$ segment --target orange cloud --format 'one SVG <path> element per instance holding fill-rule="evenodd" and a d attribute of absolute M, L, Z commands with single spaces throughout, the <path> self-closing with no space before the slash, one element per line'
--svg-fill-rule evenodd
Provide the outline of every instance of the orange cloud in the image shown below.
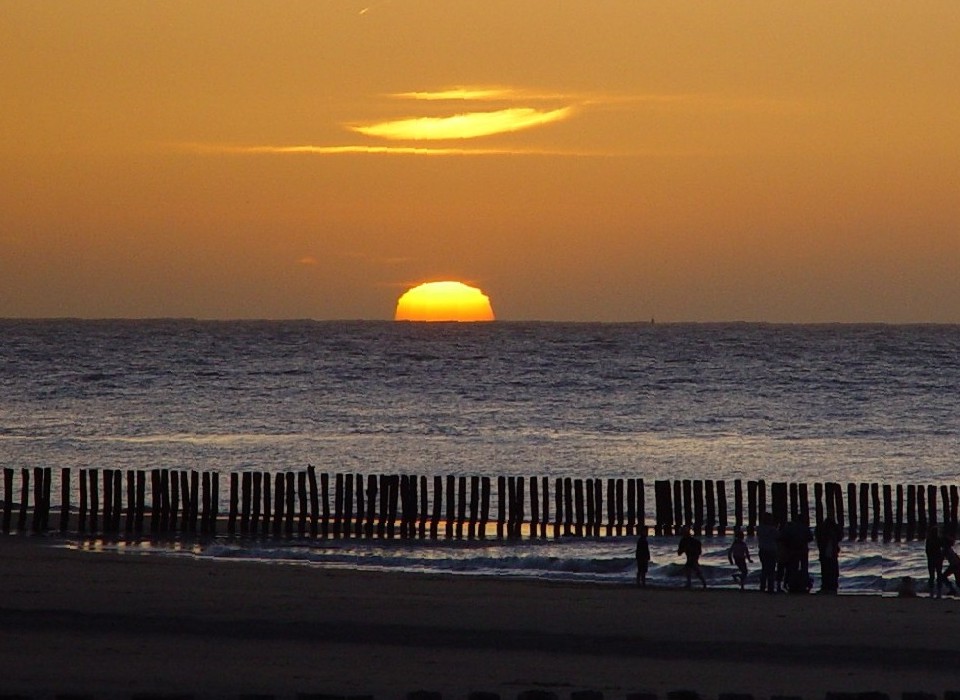
<path fill-rule="evenodd" d="M 555 110 L 543 111 L 530 108 L 511 108 L 489 112 L 474 112 L 444 117 L 423 117 L 375 123 L 368 125 L 351 127 L 354 131 L 369 136 L 374 136 L 394 140 L 435 140 L 468 139 L 521 130 L 543 125 L 562 120 L 572 115 L 573 111 L 572 107 L 563 107 Z"/>

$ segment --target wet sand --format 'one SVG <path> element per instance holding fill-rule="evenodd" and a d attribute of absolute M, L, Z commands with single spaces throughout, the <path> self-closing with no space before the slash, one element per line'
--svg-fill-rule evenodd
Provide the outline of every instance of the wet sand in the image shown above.
<path fill-rule="evenodd" d="M 442 692 L 445 698 L 463 698 L 473 691 L 496 692 L 506 699 L 525 689 L 547 689 L 564 698 L 579 689 L 601 690 L 607 698 L 688 689 L 711 698 L 725 692 L 821 698 L 827 691 L 942 692 L 960 689 L 960 652 L 957 648 L 960 601 L 840 596 L 791 596 L 732 591 L 639 590 L 631 587 L 323 570 L 301 565 L 275 565 L 70 550 L 47 538 L 0 536 L 0 691 L 5 694 L 148 693 L 212 695 L 317 693 L 400 698 L 419 688 Z"/>

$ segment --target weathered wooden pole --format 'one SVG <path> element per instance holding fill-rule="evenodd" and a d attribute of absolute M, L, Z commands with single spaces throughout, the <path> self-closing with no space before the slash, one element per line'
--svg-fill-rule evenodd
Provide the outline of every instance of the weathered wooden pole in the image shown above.
<path fill-rule="evenodd" d="M 272 533 L 274 538 L 280 538 L 283 530 L 283 526 L 286 497 L 285 499 L 286 484 L 285 477 L 282 472 L 277 472 L 273 478 L 273 512 Z M 342 516 L 343 498 L 343 491 L 340 487 L 338 495 L 341 516 Z M 342 487 L 342 474 L 337 474 L 338 480 Z M 336 534 L 339 535 L 340 523 L 338 519 L 337 525 L 338 531 Z"/>
<path fill-rule="evenodd" d="M 814 486 L 815 516 L 815 525 L 824 521 L 824 514 L 823 495 L 824 487 L 822 483 L 816 482 Z M 831 515 L 832 513 L 832 503 L 828 503 Z"/>
<path fill-rule="evenodd" d="M 489 476 L 485 476 L 481 478 L 481 494 L 480 517 L 478 532 L 480 538 L 485 540 L 486 536 L 487 524 L 489 520 L 491 488 L 491 480 Z"/>
<path fill-rule="evenodd" d="M 98 530 L 99 511 L 98 480 L 98 471 L 95 469 L 88 469 L 88 473 L 90 500 L 91 506 L 89 515 L 90 519 L 90 532 L 95 534 Z"/>
<path fill-rule="evenodd" d="M 636 529 L 636 480 L 633 478 L 628 478 L 626 486 L 626 498 L 627 502 L 626 521 L 626 536 L 634 536 Z"/>
<path fill-rule="evenodd" d="M 302 470 L 297 472 L 297 488 L 299 511 L 298 516 L 298 533 L 301 538 L 305 537 L 306 533 L 308 512 L 307 501 L 308 492 L 307 491 L 307 472 Z M 358 485 L 358 497 L 362 492 L 361 481 Z M 362 522 L 358 521 L 358 528 Z"/>
<path fill-rule="evenodd" d="M 914 539 L 916 524 L 916 487 L 910 483 L 907 487 L 906 509 L 907 511 L 907 519 L 906 538 L 908 541 Z"/>
<path fill-rule="evenodd" d="M 699 479 L 693 481 L 693 495 L 694 517 L 693 523 L 694 527 L 694 532 L 698 537 L 701 533 L 703 528 L 704 493 L 703 492 L 703 481 Z"/>
<path fill-rule="evenodd" d="M 555 504 L 555 515 L 553 532 L 555 538 L 560 537 L 562 531 L 561 527 L 564 517 L 563 479 L 560 477 L 556 477 L 554 494 Z"/>
<path fill-rule="evenodd" d="M 235 472 L 230 472 L 230 491 L 229 502 L 228 525 L 227 532 L 232 538 L 236 533 L 236 525 L 238 513 L 239 493 L 238 494 L 239 484 L 239 475 Z"/>
<path fill-rule="evenodd" d="M 867 536 L 869 512 L 869 484 L 864 482 L 859 485 L 859 499 L 860 517 L 858 537 L 859 541 L 865 541 Z"/>
<path fill-rule="evenodd" d="M 883 484 L 882 488 L 883 500 L 883 540 L 888 543 L 893 537 L 894 524 L 892 496 L 892 488 L 890 484 Z"/>
<path fill-rule="evenodd" d="M 19 510 L 17 532 L 22 535 L 26 532 L 27 526 L 27 513 L 29 505 L 30 481 L 30 470 L 27 468 L 21 468 L 21 487 L 20 506 Z"/>
<path fill-rule="evenodd" d="M 716 508 L 714 486 L 714 482 L 711 478 L 704 482 L 705 490 L 706 509 L 705 528 L 706 536 L 710 537 L 713 536 L 716 519 Z"/>
<path fill-rule="evenodd" d="M 857 519 L 856 485 L 852 483 L 847 483 L 847 500 L 848 522 L 848 539 L 852 540 L 856 538 Z"/>
<path fill-rule="evenodd" d="M 542 487 L 542 515 L 540 525 L 540 536 L 545 539 L 547 536 L 547 527 L 550 520 L 550 516 L 549 505 L 550 501 L 549 482 L 549 477 L 542 477 L 541 481 Z"/>
<path fill-rule="evenodd" d="M 252 475 L 249 471 L 245 471 L 240 475 L 241 489 L 241 493 L 240 532 L 241 536 L 248 536 L 250 532 L 251 508 L 252 496 Z"/>
<path fill-rule="evenodd" d="M 434 476 L 433 483 L 433 507 L 430 530 L 430 536 L 433 540 L 438 538 L 439 524 L 442 513 L 443 491 L 443 482 L 441 476 Z"/>
<path fill-rule="evenodd" d="M 250 520 L 248 533 L 254 537 L 260 535 L 263 499 L 263 486 L 264 476 L 262 472 L 258 470 L 250 475 L 251 484 L 250 503 Z M 241 518 L 241 533 L 244 530 Z"/>
<path fill-rule="evenodd" d="M 878 538 L 881 513 L 879 483 L 873 482 L 870 487 L 871 491 L 872 511 L 872 518 L 871 539 L 875 542 Z"/>
<path fill-rule="evenodd" d="M 265 538 L 270 535 L 272 524 L 272 506 L 273 502 L 272 491 L 272 485 L 273 481 L 269 472 L 263 472 L 263 490 L 261 526 L 261 535 Z"/>
<path fill-rule="evenodd" d="M 343 537 L 348 538 L 351 536 L 351 529 L 353 518 L 353 505 L 354 475 L 351 473 L 341 475 L 343 487 L 341 498 L 342 501 L 341 512 L 342 519 L 340 531 Z M 401 536 L 403 533 L 403 527 L 401 524 Z"/>
<path fill-rule="evenodd" d="M 479 519 L 480 491 L 480 476 L 471 476 L 470 485 L 469 525 L 468 530 L 468 537 L 473 540 L 477 535 L 477 524 Z"/>
<path fill-rule="evenodd" d="M 112 532 L 113 509 L 113 469 L 102 469 L 101 476 L 103 483 L 103 523 L 102 530 L 106 535 Z"/>
<path fill-rule="evenodd" d="M 758 486 L 757 482 L 750 479 L 747 483 L 747 499 L 748 503 L 747 514 L 748 518 L 747 523 L 747 535 L 753 536 L 756 524 L 757 508 L 757 494 Z"/>
<path fill-rule="evenodd" d="M 575 505 L 576 513 L 574 534 L 578 537 L 583 536 L 584 515 L 585 511 L 584 492 L 584 483 L 582 479 L 578 478 L 573 480 Z"/>
<path fill-rule="evenodd" d="M 61 533 L 67 532 L 69 528 L 69 519 L 71 506 L 70 469 L 68 466 L 61 469 L 61 495 L 60 518 L 60 525 L 59 529 Z"/>
<path fill-rule="evenodd" d="M 457 513 L 457 518 L 456 531 L 455 535 L 457 539 L 462 539 L 464 532 L 464 525 L 467 515 L 467 483 L 466 476 L 460 475 L 457 482 L 458 488 Z M 521 480 L 521 489 L 522 487 L 522 478 Z"/>
<path fill-rule="evenodd" d="M 716 486 L 717 492 L 718 514 L 718 535 L 724 536 L 728 525 L 727 516 L 727 498 L 724 480 L 718 480 Z"/>
<path fill-rule="evenodd" d="M 673 480 L 672 485 L 673 496 L 672 494 L 674 513 L 674 530 L 678 532 L 684 526 L 683 498 L 682 480 Z"/>
<path fill-rule="evenodd" d="M 564 481 L 564 532 L 564 536 L 570 536 L 574 533 L 572 529 L 574 512 L 573 509 L 573 479 L 565 476 Z"/>
<path fill-rule="evenodd" d="M 896 512 L 895 539 L 899 542 L 901 539 L 901 534 L 903 522 L 904 496 L 904 489 L 902 484 L 896 484 Z"/>
<path fill-rule="evenodd" d="M 454 522 L 456 502 L 455 485 L 455 477 L 452 475 L 446 475 L 446 510 L 445 537 L 448 539 L 452 538 L 454 530 Z"/>
<path fill-rule="evenodd" d="M 743 515 L 743 494 L 742 479 L 735 479 L 734 483 L 735 517 L 735 528 L 742 529 L 744 524 Z"/>
<path fill-rule="evenodd" d="M 418 537 L 423 540 L 426 536 L 426 527 L 429 516 L 429 502 L 428 481 L 426 475 L 420 475 L 420 493 L 419 528 Z"/>
<path fill-rule="evenodd" d="M 925 501 L 925 494 L 926 490 L 923 485 L 917 485 L 915 492 L 915 496 L 917 500 L 917 538 L 921 539 L 925 537 L 927 529 Z"/>
<path fill-rule="evenodd" d="M 810 525 L 808 486 L 805 482 L 798 485 L 799 513 L 801 522 Z"/>
<path fill-rule="evenodd" d="M 120 526 L 122 514 L 123 477 L 120 469 L 114 470 L 113 479 L 114 483 L 113 492 L 113 497 L 114 501 L 113 506 L 113 518 L 112 531 L 118 534 L 120 530 Z"/>
<path fill-rule="evenodd" d="M 537 538 L 539 533 L 540 509 L 540 502 L 539 485 L 537 477 L 534 476 L 529 478 L 530 517 L 530 530 L 529 535 L 531 539 Z"/>
<path fill-rule="evenodd" d="M 623 532 L 624 520 L 624 483 L 623 478 L 617 478 L 615 482 L 616 492 L 616 535 L 621 536 Z"/>
<path fill-rule="evenodd" d="M 125 524 L 125 532 L 129 534 L 133 533 L 137 509 L 136 478 L 137 472 L 131 470 L 126 472 L 127 506 Z"/>
<path fill-rule="evenodd" d="M 315 466 L 308 464 L 307 471 L 310 495 L 310 533 L 312 538 L 316 538 L 319 533 L 319 523 L 320 515 L 318 483 Z M 372 503 L 376 493 L 376 481 L 374 475 L 368 476 L 368 488 L 373 490 L 373 497 L 368 497 L 368 502 Z M 372 512 L 371 517 L 368 521 L 368 534 L 372 527 Z"/>
<path fill-rule="evenodd" d="M 682 479 L 682 486 L 683 518 L 683 525 L 693 526 L 692 486 L 692 483 L 690 479 Z"/>
<path fill-rule="evenodd" d="M 377 521 L 382 519 L 382 515 L 378 512 L 377 505 L 380 501 L 378 499 L 378 487 L 379 481 L 376 475 L 372 474 L 367 476 L 367 485 L 366 489 L 368 509 L 368 515 L 365 530 L 365 536 L 369 538 L 372 537 L 377 526 Z M 318 510 L 319 502 L 314 507 L 313 500 L 316 495 L 311 495 L 312 510 Z M 312 536 L 317 537 L 317 528 L 312 525 L 311 528 Z M 315 492 L 316 477 L 314 476 L 311 483 L 315 485 L 310 488 Z M 424 493 L 426 493 L 426 487 L 424 487 Z"/>
<path fill-rule="evenodd" d="M 177 519 L 179 511 L 180 501 L 180 493 L 179 472 L 176 470 L 171 470 L 168 474 L 169 502 L 168 517 L 167 523 L 169 531 L 175 532 L 177 528 Z"/>
<path fill-rule="evenodd" d="M 930 526 L 938 524 L 937 488 L 933 485 L 928 485 L 927 490 L 928 522 Z"/>
<path fill-rule="evenodd" d="M 41 526 L 43 515 L 43 470 L 39 467 L 34 467 L 34 507 L 31 522 L 31 530 L 35 533 L 41 532 Z"/>

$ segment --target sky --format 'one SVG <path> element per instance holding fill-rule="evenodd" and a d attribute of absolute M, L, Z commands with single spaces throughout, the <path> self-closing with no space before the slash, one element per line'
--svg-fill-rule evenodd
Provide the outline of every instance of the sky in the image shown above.
<path fill-rule="evenodd" d="M 0 12 L 0 317 L 391 319 L 400 294 L 417 283 L 455 279 L 483 289 L 499 320 L 615 321 L 960 322 L 960 4 L 953 0 L 743 0 L 736 2 L 609 0 L 311 0 L 307 1 L 2 0 Z"/>

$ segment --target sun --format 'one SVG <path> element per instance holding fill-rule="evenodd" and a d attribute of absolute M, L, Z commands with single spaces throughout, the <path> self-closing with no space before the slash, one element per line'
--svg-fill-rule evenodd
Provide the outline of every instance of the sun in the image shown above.
<path fill-rule="evenodd" d="M 396 321 L 456 321 L 469 322 L 494 320 L 494 314 L 488 297 L 480 289 L 455 281 L 441 281 L 421 284 L 406 291 L 398 300 L 395 317 Z"/>

